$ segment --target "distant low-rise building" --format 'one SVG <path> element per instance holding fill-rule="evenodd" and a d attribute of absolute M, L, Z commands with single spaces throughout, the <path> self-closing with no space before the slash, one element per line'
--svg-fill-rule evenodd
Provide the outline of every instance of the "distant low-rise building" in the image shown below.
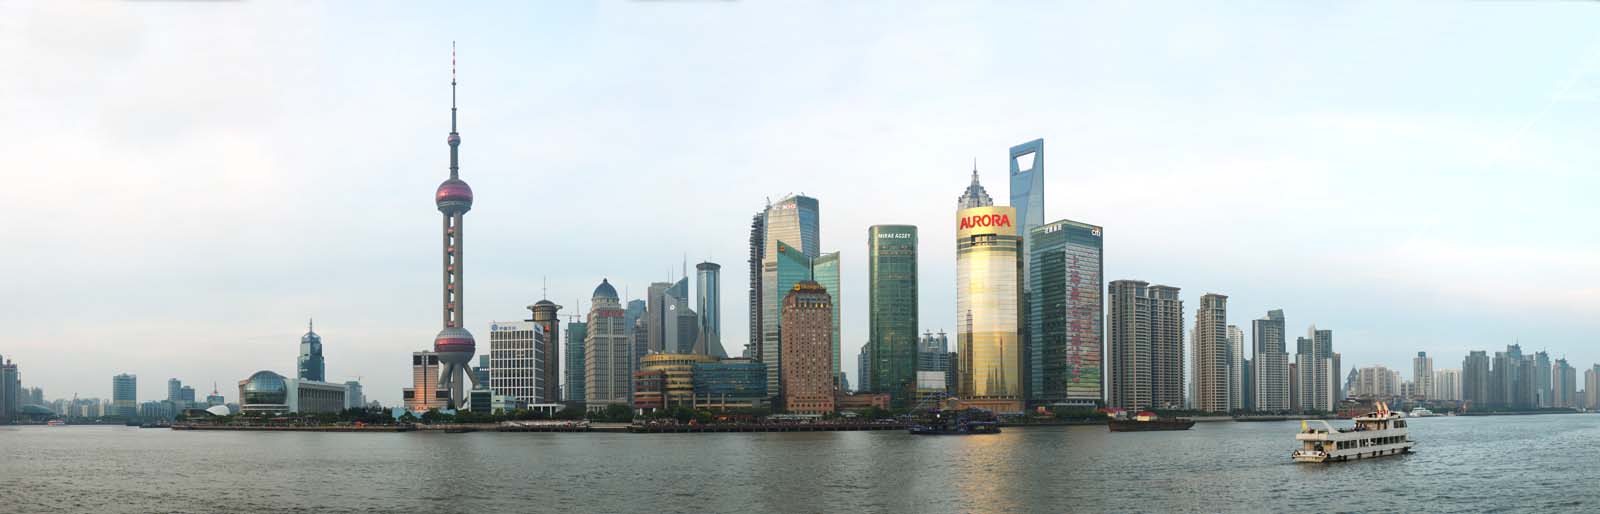
<path fill-rule="evenodd" d="M 262 370 L 239 382 L 239 394 L 242 412 L 251 413 L 337 413 L 345 408 L 348 385 L 316 381 L 286 378 L 274 372 Z"/>

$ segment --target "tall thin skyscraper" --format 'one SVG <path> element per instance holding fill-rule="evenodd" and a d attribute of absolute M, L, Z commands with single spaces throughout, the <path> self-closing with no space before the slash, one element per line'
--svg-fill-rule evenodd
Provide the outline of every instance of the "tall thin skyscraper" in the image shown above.
<path fill-rule="evenodd" d="M 1462 395 L 1461 400 L 1471 406 L 1484 407 L 1492 404 L 1491 393 L 1490 359 L 1485 351 L 1470 351 L 1468 355 L 1463 361 L 1461 372 Z"/>
<path fill-rule="evenodd" d="M 1230 392 L 1232 362 L 1230 356 L 1226 309 L 1227 296 L 1218 294 L 1205 294 L 1200 299 L 1200 305 L 1197 310 L 1194 345 L 1195 409 L 1205 412 L 1229 412 L 1232 404 Z"/>
<path fill-rule="evenodd" d="M 909 225 L 875 225 L 868 228 L 869 334 L 868 344 L 873 358 L 870 390 L 890 394 L 892 406 L 902 407 L 914 399 L 918 366 L 917 331 L 919 322 L 918 311 L 918 250 L 917 227 Z"/>
<path fill-rule="evenodd" d="M 1010 206 L 1016 210 L 1017 233 L 1022 237 L 1025 251 L 1031 252 L 1033 241 L 1032 230 L 1043 225 L 1045 217 L 1044 182 L 1044 161 L 1043 138 L 1012 146 L 1009 151 L 1010 177 Z M 1031 166 L 1024 169 L 1021 164 L 1031 155 Z M 1024 276 L 1028 276 L 1030 263 L 1024 262 Z"/>
<path fill-rule="evenodd" d="M 323 354 L 323 345 L 320 336 L 314 332 L 314 324 L 308 320 L 308 332 L 300 339 L 298 363 L 298 378 L 302 380 L 325 381 L 325 364 Z"/>
<path fill-rule="evenodd" d="M 1266 317 L 1252 321 L 1252 367 L 1255 404 L 1251 409 L 1260 412 L 1289 412 L 1296 401 L 1290 393 L 1293 377 L 1289 371 L 1290 362 L 1287 353 L 1285 320 L 1282 310 L 1270 310 Z"/>
<path fill-rule="evenodd" d="M 1552 387 L 1553 391 L 1552 406 L 1560 408 L 1570 408 L 1579 407 L 1576 403 L 1576 369 L 1570 366 L 1565 358 L 1559 358 L 1554 361 L 1552 372 Z"/>
<path fill-rule="evenodd" d="M 622 307 L 614 287 L 604 280 L 594 291 L 591 300 L 591 308 L 588 314 L 584 361 L 585 402 L 589 409 L 602 409 L 607 405 L 615 404 L 626 405 L 630 404 L 630 388 L 634 357 L 628 335 L 626 311 Z"/>
<path fill-rule="evenodd" d="M 797 282 L 811 279 L 811 263 L 820 255 L 819 206 L 817 199 L 801 195 L 789 195 L 769 205 L 764 214 L 764 235 L 761 285 L 762 289 L 762 331 L 757 350 L 757 357 L 767 365 L 769 394 L 779 395 L 782 359 L 780 334 L 782 305 L 785 297 Z"/>
<path fill-rule="evenodd" d="M 652 353 L 675 353 L 675 349 L 667 349 L 669 312 L 672 300 L 666 292 L 675 285 L 670 282 L 653 282 L 647 288 L 647 319 L 646 323 L 648 351 Z"/>
<path fill-rule="evenodd" d="M 540 346 L 540 353 L 543 357 L 537 364 L 540 378 L 537 395 L 541 403 L 553 403 L 561 401 L 560 387 L 559 383 L 561 379 L 559 359 L 561 348 L 559 341 L 561 329 L 558 313 L 562 307 L 545 298 L 528 307 L 532 315 L 528 321 L 540 326 L 542 335 L 538 342 Z"/>
<path fill-rule="evenodd" d="M 1539 351 L 1533 354 L 1534 363 L 1533 374 L 1533 387 L 1536 405 L 1541 408 L 1547 408 L 1553 405 L 1554 397 L 1554 391 L 1552 373 L 1552 364 L 1547 352 Z"/>
<path fill-rule="evenodd" d="M 1341 388 L 1339 367 L 1336 354 L 1332 350 L 1332 330 L 1319 330 L 1313 325 L 1308 330 L 1307 337 L 1297 339 L 1297 351 L 1296 360 L 1298 375 L 1301 410 L 1327 412 L 1333 412 L 1337 406 Z"/>
<path fill-rule="evenodd" d="M 698 337 L 695 346 L 694 353 L 714 356 L 720 358 L 727 358 L 728 356 L 721 342 L 720 265 L 710 262 L 697 263 L 696 304 L 699 318 Z"/>
<path fill-rule="evenodd" d="M 1023 343 L 1021 337 L 1022 305 L 1022 239 L 1017 233 L 1014 208 L 992 206 L 974 171 L 972 183 L 958 200 L 959 209 L 956 217 L 957 241 L 957 343 L 960 363 L 959 396 L 965 405 L 998 412 L 1020 412 L 1024 405 Z"/>
<path fill-rule="evenodd" d="M 167 401 L 176 402 L 180 399 L 181 391 L 183 386 L 180 380 L 176 378 L 170 378 L 167 383 L 168 389 Z"/>
<path fill-rule="evenodd" d="M 452 47 L 452 83 L 451 130 L 447 138 L 450 151 L 450 177 L 437 188 L 435 196 L 437 208 L 443 216 L 442 237 L 442 264 L 443 327 L 434 340 L 434 350 L 441 365 L 439 387 L 448 391 L 448 408 L 453 409 L 464 405 L 467 390 L 464 386 L 464 380 L 477 380 L 467 367 L 475 352 L 475 340 L 464 324 L 464 216 L 473 206 L 473 193 L 469 185 L 459 178 L 459 147 L 461 139 L 457 129 L 455 94 L 456 87 L 454 51 Z"/>
<path fill-rule="evenodd" d="M 870 341 L 866 344 L 864 344 L 858 354 L 858 378 L 857 391 L 876 391 L 872 384 L 872 365 L 874 361 L 872 357 L 872 345 Z"/>
<path fill-rule="evenodd" d="M 567 324 L 567 340 L 565 354 L 565 384 L 562 388 L 563 398 L 566 402 L 581 403 L 586 402 L 586 366 L 587 322 L 572 321 Z"/>
<path fill-rule="evenodd" d="M 831 360 L 834 366 L 832 372 L 835 377 L 840 377 L 841 347 L 841 330 L 840 314 L 843 308 L 840 278 L 840 252 L 832 252 L 819 255 L 813 260 L 811 266 L 812 271 L 811 279 L 824 287 L 831 298 L 833 319 L 832 325 Z"/>
<path fill-rule="evenodd" d="M 687 270 L 685 267 L 685 275 L 664 292 L 665 310 L 662 319 L 664 328 L 662 332 L 665 339 L 662 343 L 662 351 L 666 353 L 685 354 L 700 353 L 693 350 L 698 338 L 698 316 L 690 306 L 694 300 L 689 293 Z"/>
<path fill-rule="evenodd" d="M 1415 394 L 1425 400 L 1437 399 L 1434 383 L 1433 359 L 1427 356 L 1426 352 L 1419 351 L 1413 359 L 1413 381 Z"/>
<path fill-rule="evenodd" d="M 753 215 L 750 228 L 748 265 L 749 269 L 748 312 L 748 339 L 742 355 L 760 360 L 759 346 L 762 340 L 764 302 L 763 304 L 762 267 L 764 262 L 766 233 L 765 229 L 766 213 L 765 209 Z"/>
<path fill-rule="evenodd" d="M 22 392 L 20 382 L 20 373 L 17 365 L 10 361 L 0 358 L 0 424 L 10 423 L 20 412 Z"/>
<path fill-rule="evenodd" d="M 1102 350 L 1104 343 L 1103 231 L 1101 227 L 1069 220 L 1063 220 L 1034 228 L 1025 246 L 1029 253 L 1028 304 L 1029 389 L 1035 402 L 1091 406 L 1104 401 Z"/>
<path fill-rule="evenodd" d="M 1230 406 L 1233 411 L 1241 411 L 1245 409 L 1247 395 L 1245 387 L 1248 382 L 1246 378 L 1246 358 L 1243 332 L 1238 326 L 1229 324 L 1227 328 L 1227 336 L 1230 367 L 1229 374 L 1229 398 Z"/>

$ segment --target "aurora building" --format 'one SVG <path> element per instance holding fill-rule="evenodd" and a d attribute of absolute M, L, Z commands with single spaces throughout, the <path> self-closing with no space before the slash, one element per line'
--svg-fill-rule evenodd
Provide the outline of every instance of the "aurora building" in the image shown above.
<path fill-rule="evenodd" d="M 1033 399 L 1037 403 L 1089 406 L 1103 401 L 1102 361 L 1104 297 L 1102 227 L 1069 220 L 1062 220 L 1032 229 L 1031 242 L 1026 244 L 1029 254 L 1028 283 L 1029 377 Z"/>
<path fill-rule="evenodd" d="M 918 308 L 917 227 L 909 225 L 875 225 L 868 229 L 869 334 L 871 382 L 863 380 L 862 389 L 890 394 L 892 406 L 902 407 L 915 398 L 919 358 L 918 345 Z"/>
<path fill-rule="evenodd" d="M 980 183 L 974 169 L 971 184 L 958 200 L 957 225 L 957 294 L 958 396 L 966 406 L 999 412 L 1020 412 L 1023 407 L 1023 347 L 1019 332 L 1022 264 L 1022 241 L 1014 221 L 1017 212 L 1012 207 L 996 207 Z"/>

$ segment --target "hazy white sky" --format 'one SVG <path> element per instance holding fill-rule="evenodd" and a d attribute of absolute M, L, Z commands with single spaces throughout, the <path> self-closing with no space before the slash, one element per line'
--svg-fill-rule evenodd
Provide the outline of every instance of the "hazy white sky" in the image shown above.
<path fill-rule="evenodd" d="M 1382 362 L 1410 374 L 1410 355 L 1426 349 L 1440 368 L 1458 367 L 1466 351 L 1521 343 L 1584 367 L 1600 359 L 1600 70 L 1600 6 L 1592 3 L 1191 3 L 663 2 L 465 6 L 381 3 L 7 2 L 0 12 L 0 165 L 6 286 L 0 354 L 20 364 L 24 385 L 44 387 L 47 397 L 109 396 L 111 374 L 138 373 L 141 400 L 164 397 L 167 377 L 236 397 L 236 382 L 261 368 L 293 375 L 299 335 L 311 315 L 324 338 L 329 380 L 362 377 L 370 398 L 393 404 L 409 380 L 409 351 L 427 348 L 439 326 L 439 217 L 430 195 L 447 173 L 449 45 L 459 41 L 462 173 L 478 196 L 467 222 L 467 320 L 486 352 L 489 321 L 522 319 L 547 278 L 550 297 L 576 314 L 602 276 L 639 298 L 648 282 L 675 277 L 684 257 L 724 264 L 724 345 L 734 352 L 746 341 L 746 241 L 749 218 L 768 198 L 801 191 L 821 201 L 822 249 L 843 252 L 844 366 L 854 382 L 855 354 L 866 338 L 866 227 L 908 222 L 921 227 L 921 326 L 935 331 L 954 327 L 954 207 L 975 159 L 992 197 L 1006 199 L 1006 150 L 1038 136 L 1046 140 L 1046 215 L 1105 226 L 1107 280 L 1140 279 L 1182 287 L 1190 312 L 1206 291 L 1230 295 L 1230 321 L 1243 327 L 1272 307 L 1285 309 L 1293 336 L 1312 324 L 1332 329 L 1346 368 Z"/>

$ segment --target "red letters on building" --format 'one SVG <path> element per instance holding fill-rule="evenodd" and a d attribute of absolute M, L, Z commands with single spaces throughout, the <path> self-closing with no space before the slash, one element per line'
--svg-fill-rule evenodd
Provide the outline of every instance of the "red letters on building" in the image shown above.
<path fill-rule="evenodd" d="M 965 230 L 977 227 L 1008 227 L 1012 226 L 1009 216 L 1005 214 L 986 214 L 963 217 L 960 222 L 960 229 Z"/>

